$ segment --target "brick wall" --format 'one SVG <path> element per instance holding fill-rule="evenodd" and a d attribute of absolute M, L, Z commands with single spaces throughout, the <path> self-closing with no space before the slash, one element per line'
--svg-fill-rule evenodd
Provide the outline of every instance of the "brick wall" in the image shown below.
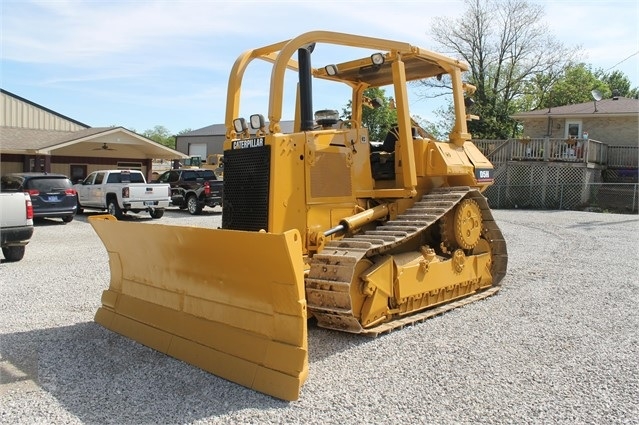
<path fill-rule="evenodd" d="M 612 117 L 600 116 L 598 117 L 591 117 L 581 118 L 582 124 L 582 129 L 588 132 L 589 138 L 600 141 L 612 146 L 639 146 L 639 116 L 633 117 Z M 540 119 L 534 119 L 522 120 L 524 127 L 524 135 L 528 136 L 532 138 L 543 137 L 548 134 L 548 118 L 542 118 Z M 562 138 L 565 134 L 565 126 L 567 119 L 561 118 L 551 118 L 550 133 L 550 138 Z"/>

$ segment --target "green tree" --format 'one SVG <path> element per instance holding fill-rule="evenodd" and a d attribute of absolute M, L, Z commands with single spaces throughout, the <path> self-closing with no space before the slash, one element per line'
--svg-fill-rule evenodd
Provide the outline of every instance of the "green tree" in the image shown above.
<path fill-rule="evenodd" d="M 165 127 L 161 125 L 156 125 L 153 129 L 149 129 L 143 132 L 142 135 L 158 143 L 168 147 L 175 150 L 176 144 L 176 137 L 170 133 L 170 131 Z M 179 134 L 181 134 L 190 130 L 185 130 Z"/>
<path fill-rule="evenodd" d="M 615 93 L 620 96 L 627 97 L 636 97 L 638 89 L 630 89 L 630 80 L 620 71 L 616 71 L 610 74 L 606 74 L 600 70 L 592 71 L 591 66 L 584 63 L 568 65 L 559 76 L 552 76 L 541 73 L 530 79 L 526 86 L 525 94 L 517 101 L 518 109 L 522 111 L 540 109 L 587 102 L 593 100 L 593 90 L 597 90 L 604 98 L 609 98 Z"/>
<path fill-rule="evenodd" d="M 614 71 L 611 73 L 607 74 L 602 71 L 596 71 L 595 73 L 601 81 L 607 84 L 611 94 L 629 98 L 639 98 L 639 87 L 631 88 L 631 83 L 628 77 L 622 71 Z"/>
<path fill-rule="evenodd" d="M 592 91 L 597 90 L 601 92 L 604 97 L 609 97 L 611 92 L 606 83 L 600 81 L 586 64 L 581 63 L 567 68 L 566 68 L 563 78 L 559 79 L 552 87 L 549 103 L 541 106 L 547 107 L 583 103 L 592 100 Z"/>
<path fill-rule="evenodd" d="M 364 91 L 365 96 L 375 103 L 375 107 L 364 107 L 362 113 L 362 125 L 368 129 L 370 141 L 383 141 L 387 133 L 393 124 L 396 123 L 397 117 L 396 110 L 391 107 L 391 98 L 386 96 L 384 89 L 375 87 L 376 88 L 369 88 Z M 342 110 L 341 119 L 350 120 L 352 116 L 352 100 Z"/>
<path fill-rule="evenodd" d="M 525 95 L 520 98 L 518 104 L 520 110 L 531 110 L 587 102 L 592 100 L 592 91 L 597 90 L 601 92 L 604 97 L 609 97 L 610 91 L 607 84 L 598 79 L 587 64 L 583 63 L 576 64 L 567 66 L 560 75 L 556 77 L 547 75 L 541 73 L 535 76 L 527 83 Z"/>
<path fill-rule="evenodd" d="M 447 132 L 449 132 L 452 125 L 447 125 L 443 126 L 438 123 L 434 123 L 425 119 L 418 115 L 414 115 L 413 119 L 422 129 L 431 135 L 437 140 L 444 140 L 447 136 Z M 436 111 L 435 114 L 441 117 L 445 113 L 442 111 Z M 445 117 L 448 121 L 452 123 L 452 119 L 449 117 Z M 452 118 L 452 112 L 451 115 Z"/>
<path fill-rule="evenodd" d="M 544 14 L 542 6 L 525 0 L 465 0 L 466 10 L 463 15 L 455 19 L 447 18 L 438 18 L 433 26 L 432 33 L 442 52 L 459 56 L 471 66 L 467 80 L 477 87 L 474 97 L 475 103 L 472 113 L 480 116 L 479 120 L 468 122 L 469 129 L 475 138 L 505 138 L 517 133 L 517 123 L 509 117 L 517 110 L 517 100 L 524 94 L 529 80 L 540 74 L 546 74 L 552 79 L 544 84 L 552 84 L 553 78 L 576 56 L 576 49 L 568 49 L 552 37 L 542 19 Z M 425 97 L 439 96 L 449 83 L 446 78 L 439 82 L 430 79 L 422 83 L 426 91 Z M 435 95 L 428 94 L 434 90 Z"/>

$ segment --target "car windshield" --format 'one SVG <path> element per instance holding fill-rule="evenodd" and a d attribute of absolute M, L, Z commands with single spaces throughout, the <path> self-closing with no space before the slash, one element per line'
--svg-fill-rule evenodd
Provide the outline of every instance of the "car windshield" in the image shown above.
<path fill-rule="evenodd" d="M 3 176 L 1 180 L 0 192 L 1 191 L 18 191 L 21 185 L 22 179 L 12 176 Z"/>
<path fill-rule="evenodd" d="M 107 183 L 145 183 L 144 176 L 140 173 L 135 173 L 124 172 L 120 173 L 113 173 L 109 174 Z"/>
<path fill-rule="evenodd" d="M 42 192 L 59 191 L 63 191 L 68 188 L 72 186 L 71 182 L 68 178 L 58 177 L 41 177 L 37 178 L 33 178 L 28 180 L 26 184 L 26 189 L 34 189 Z"/>
<path fill-rule="evenodd" d="M 214 172 L 211 170 L 200 170 L 196 172 L 197 174 L 197 178 L 207 180 L 212 180 L 216 179 Z"/>

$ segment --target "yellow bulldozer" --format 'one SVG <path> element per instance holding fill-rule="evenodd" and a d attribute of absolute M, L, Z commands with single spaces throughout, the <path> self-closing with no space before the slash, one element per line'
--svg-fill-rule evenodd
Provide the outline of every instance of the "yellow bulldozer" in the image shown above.
<path fill-rule="evenodd" d="M 226 106 L 224 156 L 224 202 L 221 229 L 117 221 L 110 215 L 92 216 L 89 221 L 107 248 L 112 279 L 94 319 L 107 328 L 236 383 L 285 400 L 297 400 L 308 373 L 308 325 L 375 336 L 496 293 L 507 268 L 506 244 L 482 193 L 493 181 L 493 167 L 472 142 L 467 127 L 466 101 L 475 87 L 462 81 L 464 63 L 404 42 L 315 30 L 278 43 L 246 51 L 239 56 L 231 69 Z M 416 126 L 410 114 L 407 84 L 412 81 L 449 76 L 456 119 L 447 141 L 438 141 Z M 374 147 L 362 122 L 363 111 L 372 101 L 363 95 L 367 88 L 391 90 L 397 117 L 395 143 Z M 242 82 L 247 66 L 257 59 L 266 61 L 271 67 L 268 123 L 260 113 L 251 114 L 247 120 L 239 116 Z M 323 83 L 349 88 L 353 116 L 342 122 L 334 110 L 313 110 L 313 85 Z M 295 74 L 293 132 L 283 133 L 281 126 L 286 75 Z M 357 54 L 354 59 L 312 67 L 311 53 L 320 51 L 324 58 L 339 49 Z"/>
<path fill-rule="evenodd" d="M 224 174 L 223 159 L 223 154 L 208 154 L 206 162 L 201 165 L 201 168 L 209 169 L 213 170 L 213 171 L 218 179 L 223 179 Z"/>

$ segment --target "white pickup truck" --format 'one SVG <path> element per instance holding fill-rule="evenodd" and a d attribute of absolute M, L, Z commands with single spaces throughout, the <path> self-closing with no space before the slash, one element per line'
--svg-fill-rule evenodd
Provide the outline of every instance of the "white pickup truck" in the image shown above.
<path fill-rule="evenodd" d="M 25 192 L 17 192 L 0 192 L 0 239 L 2 252 L 6 261 L 18 261 L 22 259 L 25 253 L 25 247 L 29 242 L 33 233 L 33 208 L 29 194 Z"/>
<path fill-rule="evenodd" d="M 150 216 L 155 219 L 163 217 L 164 209 L 169 206 L 171 197 L 171 189 L 169 184 L 147 183 L 143 173 L 138 170 L 100 170 L 90 174 L 81 182 L 73 186 L 77 193 L 78 203 L 78 213 L 86 209 L 92 209 L 105 210 L 118 219 L 122 218 L 125 213 L 130 212 L 137 213 L 143 211 L 149 212 Z"/>

